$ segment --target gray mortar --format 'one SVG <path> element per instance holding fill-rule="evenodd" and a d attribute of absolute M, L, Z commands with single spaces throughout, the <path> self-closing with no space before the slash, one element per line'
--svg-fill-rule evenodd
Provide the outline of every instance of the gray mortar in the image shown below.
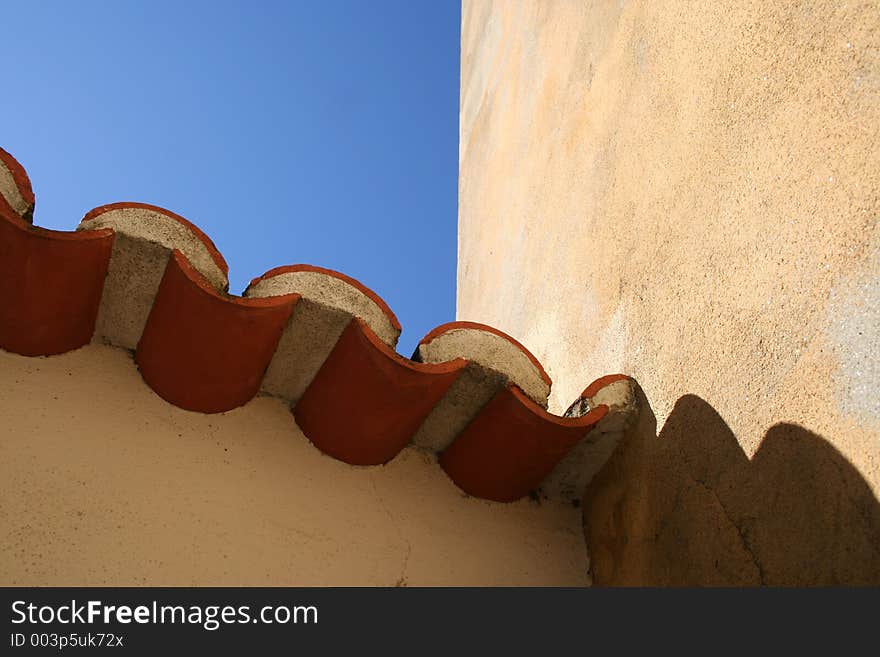
<path fill-rule="evenodd" d="M 296 305 L 267 370 L 262 383 L 263 392 L 285 399 L 288 403 L 295 405 L 332 351 L 342 333 L 352 318 L 345 312 L 308 299 L 301 299 Z"/>
<path fill-rule="evenodd" d="M 136 349 L 152 307 L 172 251 L 176 249 L 182 252 L 193 266 L 219 291 L 224 292 L 229 287 L 226 276 L 214 260 L 204 242 L 184 224 L 160 212 L 142 208 L 122 208 L 108 211 L 91 220 L 81 222 L 76 230 L 81 231 L 109 228 L 115 232 L 115 238 L 104 286 L 93 339 L 129 349 Z"/>
<path fill-rule="evenodd" d="M 545 497 L 572 502 L 579 501 L 587 485 L 612 454 L 627 428 L 632 425 L 638 413 L 638 405 L 635 393 L 635 384 L 629 380 L 620 380 L 603 387 L 591 398 L 579 398 L 567 410 L 564 417 L 582 417 L 598 406 L 607 405 L 609 410 L 592 431 L 588 432 L 555 467 L 541 484 L 540 491 Z"/>
<path fill-rule="evenodd" d="M 399 336 L 399 332 L 383 309 L 371 298 L 356 287 L 341 279 L 321 272 L 303 271 L 285 273 L 259 281 L 245 290 L 245 297 L 260 298 L 296 293 L 301 296 L 287 325 L 263 380 L 261 391 L 282 398 L 294 406 L 310 384 L 333 349 L 342 333 L 354 316 L 363 319 L 379 338 L 393 349 Z"/>
<path fill-rule="evenodd" d="M 19 216 L 24 217 L 28 211 L 29 205 L 25 200 L 16 184 L 11 172 L 1 160 L 0 162 L 0 193 Z"/>
<path fill-rule="evenodd" d="M 128 349 L 135 349 L 141 337 L 165 271 L 171 252 L 164 246 L 142 238 L 131 237 L 118 231 L 115 238 L 96 323 L 94 341 L 104 342 Z"/>
<path fill-rule="evenodd" d="M 435 453 L 444 451 L 466 427 L 479 412 L 507 383 L 507 379 L 504 375 L 474 363 L 469 363 L 425 420 L 412 439 L 414 444 Z"/>
<path fill-rule="evenodd" d="M 539 370 L 527 355 L 509 340 L 490 332 L 474 328 L 459 328 L 445 332 L 427 343 L 418 346 L 417 358 L 426 363 L 442 363 L 461 357 L 468 360 L 469 364 L 428 416 L 413 437 L 413 444 L 436 453 L 445 450 L 459 434 L 497 393 L 510 382 L 514 383 L 539 405 L 546 409 L 550 386 L 543 380 Z"/>
<path fill-rule="evenodd" d="M 103 213 L 94 218 L 80 223 L 77 230 L 93 230 L 101 228 L 112 228 L 117 234 L 140 239 L 164 246 L 168 250 L 177 249 L 185 255 L 190 264 L 204 276 L 217 291 L 226 292 L 228 288 L 227 276 L 214 260 L 208 248 L 199 236 L 182 223 L 160 212 L 143 208 L 121 208 Z"/>
<path fill-rule="evenodd" d="M 543 378 L 539 369 L 523 351 L 509 340 L 494 333 L 475 328 L 456 328 L 439 335 L 428 343 L 419 345 L 418 354 L 421 361 L 427 363 L 440 363 L 450 361 L 460 357 L 500 374 L 523 390 L 527 396 L 546 409 L 550 386 Z"/>
<path fill-rule="evenodd" d="M 260 281 L 245 291 L 246 297 L 269 297 L 295 293 L 329 308 L 341 310 L 349 316 L 362 318 L 378 337 L 392 348 L 395 348 L 400 331 L 395 327 L 388 315 L 375 301 L 356 287 L 341 279 L 324 273 L 311 271 L 296 271 L 283 273 Z"/>

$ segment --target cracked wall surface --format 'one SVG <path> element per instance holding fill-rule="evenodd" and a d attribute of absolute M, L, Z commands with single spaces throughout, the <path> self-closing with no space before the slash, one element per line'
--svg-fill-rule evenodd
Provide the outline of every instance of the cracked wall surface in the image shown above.
<path fill-rule="evenodd" d="M 598 583 L 629 585 L 855 585 L 880 582 L 880 507 L 869 485 L 852 465 L 828 440 L 794 423 L 779 423 L 768 429 L 756 454 L 748 458 L 728 425 L 712 406 L 694 394 L 681 397 L 658 433 L 655 417 L 648 410 L 606 467 L 588 486 L 584 511 L 594 579 Z"/>
<path fill-rule="evenodd" d="M 209 416 L 170 406 L 145 384 L 127 350 L 92 344 L 59 356 L 31 358 L 0 351 L 0 434 L 0 523 L 5 543 L 0 555 L 0 581 L 7 585 L 219 585 L 309 586 L 314 585 L 557 585 L 580 586 L 587 582 L 587 564 L 579 510 L 568 504 L 524 500 L 506 505 L 465 496 L 436 465 L 435 457 L 410 446 L 385 466 L 354 467 L 320 453 L 299 430 L 288 407 L 278 399 L 261 396 L 234 410 Z"/>
<path fill-rule="evenodd" d="M 877 498 L 880 493 L 880 416 L 878 412 L 880 226 L 880 9 L 875 2 L 822 3 L 593 1 L 463 1 L 457 315 L 459 319 L 487 322 L 515 336 L 542 361 L 554 382 L 549 408 L 559 413 L 580 387 L 602 373 L 620 370 L 637 378 L 656 417 L 656 426 L 630 438 L 590 489 L 586 504 L 586 530 L 596 583 L 880 583 Z"/>

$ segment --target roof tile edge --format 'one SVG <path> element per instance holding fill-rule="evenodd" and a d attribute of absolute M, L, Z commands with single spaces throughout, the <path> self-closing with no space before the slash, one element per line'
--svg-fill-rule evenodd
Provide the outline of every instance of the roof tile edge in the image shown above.
<path fill-rule="evenodd" d="M 153 281 L 144 295 L 143 322 L 115 344 L 134 350 L 146 382 L 162 396 L 178 406 L 204 412 L 218 412 L 247 402 L 260 390 L 268 364 L 279 352 L 283 334 L 296 324 L 302 301 L 297 294 L 247 295 L 260 282 L 289 272 L 311 272 L 329 276 L 352 286 L 378 306 L 399 335 L 400 323 L 385 302 L 370 289 L 344 274 L 306 264 L 276 268 L 253 280 L 243 298 L 226 293 L 227 264 L 210 239 L 197 226 L 169 210 L 142 203 L 123 202 L 100 206 L 87 213 L 76 232 L 50 231 L 28 225 L 34 202 L 27 171 L 10 155 L 0 149 L 0 160 L 13 179 L 18 195 L 30 203 L 17 211 L 4 194 L 0 209 L 0 253 L 44 251 L 38 263 L 45 276 L 37 282 L 39 290 L 22 284 L 15 270 L 22 264 L 10 256 L 0 260 L 0 274 L 5 280 L 5 314 L 0 314 L 0 347 L 28 355 L 49 355 L 80 347 L 91 339 L 108 339 L 96 331 L 104 305 L 111 306 L 124 294 L 108 295 L 108 279 L 127 273 L 114 270 L 114 257 L 123 239 L 154 244 Z M 445 444 L 432 446 L 449 475 L 465 490 L 489 499 L 508 501 L 528 494 L 543 482 L 585 436 L 621 409 L 595 403 L 599 393 L 618 382 L 633 383 L 622 375 L 596 380 L 578 401 L 591 395 L 593 405 L 584 417 L 557 417 L 545 411 L 546 397 L 521 390 L 513 379 L 493 379 L 499 373 L 485 367 L 477 346 L 467 360 L 456 354 L 432 363 L 418 349 L 414 361 L 402 357 L 360 317 L 341 314 L 337 332 L 329 331 L 328 350 L 298 397 L 286 398 L 310 439 L 330 454 L 352 463 L 386 463 L 409 443 L 460 380 L 480 378 L 493 381 L 486 398 L 444 438 Z M 385 429 L 339 446 L 340 437 L 348 428 L 328 425 L 325 418 L 337 416 L 338 393 L 345 385 L 364 396 L 361 411 L 375 417 L 378 404 L 389 417 L 406 418 L 383 447 L 364 448 Z M 50 333 L 74 335 L 30 344 L 23 350 L 15 342 L 28 327 L 17 318 L 23 314 L 44 321 L 31 297 L 42 295 L 61 280 L 78 283 L 85 312 L 76 320 L 69 311 L 53 314 Z M 143 233 L 141 225 L 129 231 L 124 221 L 98 226 L 109 212 L 141 211 L 165 216 L 187 230 L 211 258 L 210 268 L 193 261 L 185 249 Z M 212 349 L 198 350 L 199 340 L 218 343 L 223 350 L 241 348 L 234 341 L 217 337 L 238 321 L 250 327 L 262 310 L 272 315 L 252 349 L 245 349 L 238 367 L 223 373 L 209 373 Z M 549 393 L 550 379 L 538 360 L 514 338 L 490 326 L 469 322 L 452 322 L 433 329 L 420 343 L 420 349 L 457 331 L 494 336 L 513 346 L 520 358 L 524 356 Z M 214 314 L 179 308 L 179 301 L 190 293 L 171 294 L 170 306 L 165 289 L 186 287 L 220 309 Z M 222 400 L 205 398 L 209 378 L 226 375 L 231 391 Z M 168 392 L 168 362 L 188 370 L 174 375 L 184 386 Z M 351 375 L 350 359 L 362 363 L 358 376 Z M 138 264 L 142 253 L 136 249 L 125 255 Z M 393 383 L 400 375 L 413 379 L 401 387 Z M 87 244 L 97 245 L 87 257 L 80 250 Z M 194 362 L 181 364 L 182 354 Z M 33 246 L 44 241 L 49 247 Z"/>

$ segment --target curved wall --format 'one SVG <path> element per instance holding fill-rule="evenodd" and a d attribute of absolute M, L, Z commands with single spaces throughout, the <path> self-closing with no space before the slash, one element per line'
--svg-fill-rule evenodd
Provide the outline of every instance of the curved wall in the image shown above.
<path fill-rule="evenodd" d="M 559 412 L 583 382 L 607 372 L 624 372 L 638 379 L 657 417 L 655 433 L 616 457 L 615 489 L 588 505 L 587 530 L 599 582 L 785 582 L 800 571 L 809 583 L 880 579 L 877 500 L 880 489 L 880 226 L 880 10 L 875 3 L 678 2 L 493 2 L 463 1 L 458 288 L 457 317 L 491 324 L 515 336 L 542 361 L 554 382 L 549 409 Z M 761 465 L 762 446 L 784 434 L 793 471 Z M 830 503 L 844 523 L 866 518 L 851 537 L 823 518 Z M 784 562 L 785 545 L 806 542 L 816 554 Z M 656 432 L 667 440 L 680 435 L 688 446 L 661 456 Z M 714 471 L 733 471 L 742 460 L 753 465 L 723 484 Z M 840 464 L 845 485 L 828 476 L 826 462 Z M 774 494 L 793 490 L 786 504 L 772 512 Z M 730 449 L 732 461 L 721 464 L 709 457 Z M 784 479 L 777 488 L 764 484 L 769 472 Z M 774 514 L 798 519 L 774 528 Z M 850 555 L 855 567 L 830 566 Z M 675 564 L 699 562 L 689 573 Z M 741 490 L 729 501 L 725 485 Z M 742 569 L 723 565 L 741 558 Z M 661 457 L 676 466 L 658 467 Z"/>

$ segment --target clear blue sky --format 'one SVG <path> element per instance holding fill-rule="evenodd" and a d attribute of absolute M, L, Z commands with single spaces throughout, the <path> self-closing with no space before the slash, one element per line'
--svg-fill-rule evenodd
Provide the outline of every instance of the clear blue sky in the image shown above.
<path fill-rule="evenodd" d="M 88 209 L 113 201 L 140 201 L 160 205 L 185 216 L 208 233 L 230 264 L 230 291 L 240 294 L 250 279 L 277 265 L 305 263 L 337 269 L 360 280 L 384 297 L 404 325 L 399 350 L 408 356 L 421 336 L 436 325 L 454 319 L 456 248 L 460 7 L 457 0 L 262 2 L 17 2 L 4 7 L 3 146 L 22 162 L 30 174 L 37 199 L 36 224 L 71 231 Z"/>

